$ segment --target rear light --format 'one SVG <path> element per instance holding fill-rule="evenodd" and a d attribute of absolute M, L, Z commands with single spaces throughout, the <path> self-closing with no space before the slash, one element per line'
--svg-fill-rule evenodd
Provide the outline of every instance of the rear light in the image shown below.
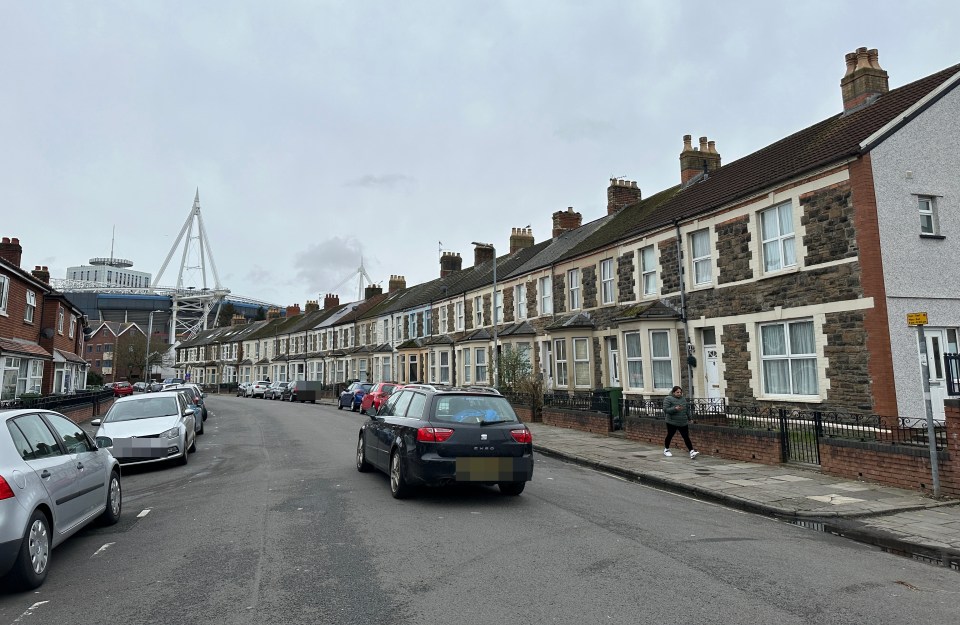
<path fill-rule="evenodd" d="M 4 500 L 6 499 L 13 498 L 15 495 L 11 488 L 6 481 L 1 475 L 0 478 L 0 500 Z"/>
<path fill-rule="evenodd" d="M 450 438 L 454 432 L 454 429 L 445 428 L 423 427 L 418 429 L 417 434 L 417 442 L 443 442 Z"/>
<path fill-rule="evenodd" d="M 511 430 L 511 434 L 516 441 L 520 443 L 532 443 L 532 434 L 527 428 L 521 429 Z"/>

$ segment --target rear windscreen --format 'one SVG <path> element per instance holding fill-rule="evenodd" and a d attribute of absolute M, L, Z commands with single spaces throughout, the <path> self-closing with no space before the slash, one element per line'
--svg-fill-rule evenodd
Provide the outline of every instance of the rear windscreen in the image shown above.
<path fill-rule="evenodd" d="M 436 396 L 432 421 L 454 423 L 518 422 L 518 418 L 507 400 L 501 396 L 465 395 L 453 395 L 451 396 Z"/>

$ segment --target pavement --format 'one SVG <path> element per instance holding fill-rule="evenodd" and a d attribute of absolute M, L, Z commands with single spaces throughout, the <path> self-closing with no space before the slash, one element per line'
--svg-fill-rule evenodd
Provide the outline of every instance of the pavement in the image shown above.
<path fill-rule="evenodd" d="M 960 571 L 960 500 L 934 498 L 919 492 L 825 475 L 813 469 L 784 464 L 775 466 L 728 460 L 703 454 L 692 460 L 684 447 L 672 447 L 673 457 L 664 456 L 662 447 L 630 440 L 615 434 L 605 436 L 537 423 L 526 423 L 532 432 L 535 451 L 621 477 L 648 486 L 679 493 L 754 513 L 780 518 L 813 529 L 841 535 L 895 552 Z"/>

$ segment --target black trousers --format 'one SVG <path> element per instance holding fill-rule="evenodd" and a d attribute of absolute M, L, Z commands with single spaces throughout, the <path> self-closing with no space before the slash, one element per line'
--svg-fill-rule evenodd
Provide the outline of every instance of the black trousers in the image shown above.
<path fill-rule="evenodd" d="M 692 451 L 694 449 L 689 436 L 689 430 L 688 426 L 677 426 L 667 423 L 667 433 L 664 446 L 667 450 L 669 448 L 672 440 L 675 433 L 679 431 L 688 450 Z"/>

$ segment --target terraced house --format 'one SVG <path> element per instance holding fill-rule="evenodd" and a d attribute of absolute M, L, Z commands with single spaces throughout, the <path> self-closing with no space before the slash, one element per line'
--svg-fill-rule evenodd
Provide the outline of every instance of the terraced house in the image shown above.
<path fill-rule="evenodd" d="M 512 228 L 508 253 L 497 255 L 490 245 L 476 245 L 473 267 L 463 269 L 459 254 L 444 254 L 438 279 L 414 286 L 395 284 L 313 331 L 315 349 L 294 375 L 331 382 L 357 378 L 492 384 L 495 344 L 523 351 L 554 392 L 572 392 L 619 385 L 627 396 L 661 397 L 676 383 L 689 388 L 695 397 L 807 408 L 818 407 L 886 415 L 923 416 L 923 386 L 917 329 L 907 325 L 907 313 L 927 312 L 924 343 L 930 356 L 929 380 L 935 416 L 941 416 L 948 385 L 958 376 L 949 372 L 960 326 L 957 258 L 960 220 L 960 64 L 892 90 L 875 50 L 860 49 L 847 55 L 836 114 L 735 161 L 723 164 L 715 141 L 683 136 L 677 185 L 645 197 L 636 181 L 613 179 L 607 189 L 607 214 L 587 222 L 572 208 L 554 213 L 552 237 L 537 244 L 528 228 Z M 279 322 L 271 326 L 277 345 L 289 334 Z"/>

